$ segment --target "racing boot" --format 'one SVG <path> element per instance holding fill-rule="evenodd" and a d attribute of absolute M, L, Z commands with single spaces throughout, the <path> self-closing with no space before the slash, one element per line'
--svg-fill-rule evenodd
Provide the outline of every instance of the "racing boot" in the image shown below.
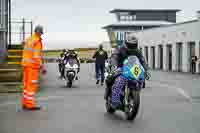
<path fill-rule="evenodd" d="M 34 111 L 41 110 L 41 107 L 40 106 L 36 106 L 31 108 L 29 108 L 25 106 L 23 106 L 22 109 L 25 110 L 30 111 Z"/>
<path fill-rule="evenodd" d="M 98 81 L 97 79 L 96 84 L 99 84 L 99 80 Z"/>

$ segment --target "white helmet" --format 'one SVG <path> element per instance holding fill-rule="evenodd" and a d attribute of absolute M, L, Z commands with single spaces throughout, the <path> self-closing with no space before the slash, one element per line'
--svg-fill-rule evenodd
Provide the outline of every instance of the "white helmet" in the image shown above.
<path fill-rule="evenodd" d="M 125 46 L 130 49 L 137 48 L 138 46 L 138 40 L 135 36 L 128 32 L 125 34 Z"/>

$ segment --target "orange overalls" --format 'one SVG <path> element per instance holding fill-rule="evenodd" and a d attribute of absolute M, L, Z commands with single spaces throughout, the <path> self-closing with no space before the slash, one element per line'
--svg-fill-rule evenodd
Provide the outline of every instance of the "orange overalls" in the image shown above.
<path fill-rule="evenodd" d="M 41 36 L 35 33 L 30 37 L 27 39 L 24 46 L 22 64 L 24 69 L 23 80 L 23 91 L 22 102 L 22 106 L 30 109 L 36 107 L 35 94 L 38 89 L 39 72 L 42 65 L 42 41 Z"/>

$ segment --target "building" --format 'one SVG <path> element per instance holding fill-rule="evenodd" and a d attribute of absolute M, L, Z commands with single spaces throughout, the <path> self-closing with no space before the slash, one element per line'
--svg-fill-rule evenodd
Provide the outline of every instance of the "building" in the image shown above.
<path fill-rule="evenodd" d="M 116 20 L 115 18 L 116 22 L 113 24 L 108 25 L 102 28 L 105 29 L 106 29 L 110 40 L 113 46 L 118 44 L 118 45 L 122 44 L 125 36 L 125 32 L 129 32 L 138 31 L 161 26 L 168 25 L 176 23 L 176 13 L 180 11 L 181 10 L 173 9 L 140 9 L 136 10 L 122 9 L 114 9 L 109 12 L 115 14 Z"/>
<path fill-rule="evenodd" d="M 142 50 L 145 57 L 148 63 L 150 68 L 155 69 L 161 69 L 167 71 L 192 72 L 191 71 L 191 56 L 192 56 L 196 55 L 199 59 L 200 57 L 200 24 L 200 12 L 197 12 L 198 16 L 198 18 L 194 20 L 169 25 L 156 28 L 148 29 L 141 31 L 139 31 L 132 33 L 134 36 L 138 37 L 139 41 L 139 45 Z M 200 65 L 198 62 L 196 65 L 196 73 L 200 73 Z"/>
<path fill-rule="evenodd" d="M 0 0 L 0 63 L 2 62 L 4 57 L 5 57 L 6 53 L 7 43 L 7 33 L 8 29 L 7 31 L 8 27 L 8 0 Z"/>
<path fill-rule="evenodd" d="M 172 10 L 173 13 L 168 16 L 170 16 L 167 20 L 162 19 L 162 21 L 164 21 L 173 22 L 170 24 L 162 25 L 155 27 L 147 28 L 143 28 L 140 30 L 136 30 L 131 32 L 132 35 L 135 36 L 139 39 L 139 46 L 143 53 L 150 68 L 153 69 L 158 69 L 166 71 L 190 72 L 191 72 L 191 56 L 192 56 L 196 55 L 199 59 L 200 57 L 200 21 L 200 11 L 197 12 L 197 18 L 194 20 L 192 20 L 184 22 L 176 23 L 176 18 L 172 16 L 174 16 L 178 10 Z M 111 29 L 110 25 L 109 28 L 106 28 L 111 42 L 114 40 L 114 41 L 118 42 L 119 39 L 117 37 L 113 37 L 113 33 L 112 35 L 111 32 L 119 31 L 123 31 L 124 32 L 125 30 L 121 28 L 122 29 L 118 28 L 118 31 L 113 25 Z M 196 68 L 196 73 L 200 73 L 200 63 L 198 62 L 197 61 Z M 119 21 L 120 16 L 116 14 Z M 126 32 L 128 32 L 131 30 L 126 30 Z M 161 16 L 165 14 L 163 14 L 159 17 L 162 18 Z M 165 12 L 167 12 L 166 9 Z M 150 15 L 149 18 L 151 18 Z M 159 12 L 162 10 L 158 11 Z"/>

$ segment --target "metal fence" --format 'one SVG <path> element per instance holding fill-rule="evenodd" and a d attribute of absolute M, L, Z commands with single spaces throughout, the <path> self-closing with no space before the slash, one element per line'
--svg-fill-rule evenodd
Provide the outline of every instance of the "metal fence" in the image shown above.
<path fill-rule="evenodd" d="M 8 15 L 8 1 L 6 0 L 0 0 L 0 29 L 6 31 L 7 29 Z"/>
<path fill-rule="evenodd" d="M 32 21 L 23 19 L 21 20 L 12 20 L 11 23 L 11 29 L 9 31 L 9 45 L 17 45 L 22 44 L 22 43 L 28 36 L 32 35 L 33 28 L 33 24 Z"/>

